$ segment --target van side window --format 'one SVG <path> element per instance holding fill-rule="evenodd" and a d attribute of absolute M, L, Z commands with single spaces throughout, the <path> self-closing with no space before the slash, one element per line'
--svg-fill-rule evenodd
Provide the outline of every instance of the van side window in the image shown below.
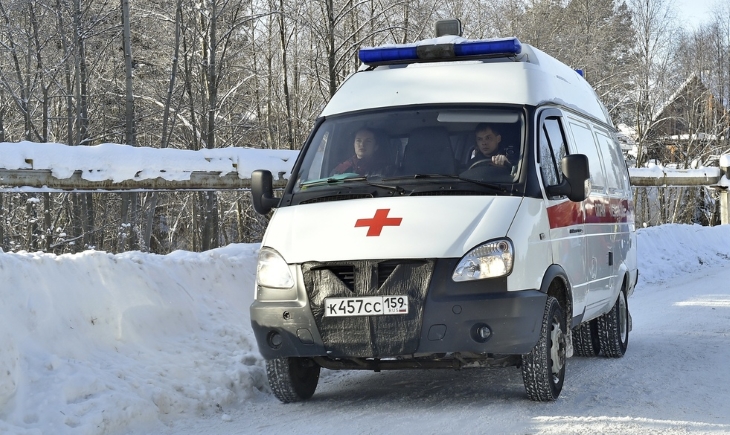
<path fill-rule="evenodd" d="M 310 169 L 307 175 L 307 179 L 317 179 L 323 176 L 321 170 L 323 167 L 323 161 L 328 142 L 328 139 L 330 135 L 330 131 L 324 131 L 317 145 L 312 164 L 310 165 Z M 313 143 L 317 144 L 317 142 Z"/>
<path fill-rule="evenodd" d="M 543 179 L 546 186 L 559 184 L 562 180 L 562 173 L 559 169 L 561 160 L 566 155 L 565 142 L 558 118 L 551 117 L 544 120 L 540 132 L 540 166 Z"/>
<path fill-rule="evenodd" d="M 327 168 L 333 164 L 331 161 L 332 147 L 332 142 L 330 139 L 332 136 L 332 128 L 321 128 L 313 139 L 310 152 L 305 157 L 302 166 L 303 169 L 298 173 L 297 184 L 309 180 L 318 179 L 327 176 Z"/>
<path fill-rule="evenodd" d="M 579 154 L 585 154 L 588 158 L 590 163 L 589 167 L 591 183 L 591 191 L 599 193 L 605 192 L 606 184 L 606 179 L 601 162 L 603 161 L 602 157 L 597 147 L 596 141 L 590 127 L 586 124 L 571 120 L 569 124 L 573 134 L 574 143 Z"/>
<path fill-rule="evenodd" d="M 607 184 L 609 189 L 609 193 L 614 193 L 623 191 L 627 191 L 629 186 L 627 170 L 624 158 L 616 142 L 603 132 L 597 130 L 596 135 L 604 155 L 607 174 Z"/>

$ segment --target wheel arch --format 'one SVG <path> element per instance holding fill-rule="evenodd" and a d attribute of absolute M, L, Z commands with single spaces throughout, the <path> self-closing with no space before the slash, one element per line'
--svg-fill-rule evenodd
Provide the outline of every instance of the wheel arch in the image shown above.
<path fill-rule="evenodd" d="M 620 288 L 625 291 L 627 297 L 631 296 L 635 289 L 636 285 L 638 281 L 638 270 L 634 270 L 632 275 L 632 271 L 626 263 L 621 263 L 619 267 L 618 276 L 622 276 L 621 286 Z"/>
<path fill-rule="evenodd" d="M 566 318 L 566 324 L 568 328 L 572 327 L 573 313 L 573 296 L 570 282 L 564 269 L 558 265 L 554 264 L 549 266 L 544 275 L 541 284 L 540 291 L 557 299 L 564 311 Z"/>

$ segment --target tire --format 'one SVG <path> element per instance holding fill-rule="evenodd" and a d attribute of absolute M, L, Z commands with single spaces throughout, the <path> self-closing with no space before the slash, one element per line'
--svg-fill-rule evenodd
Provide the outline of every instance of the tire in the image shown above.
<path fill-rule="evenodd" d="M 566 319 L 558 300 L 553 297 L 548 297 L 541 328 L 540 339 L 531 352 L 522 356 L 522 375 L 526 393 L 531 400 L 543 402 L 556 400 L 561 392 L 565 375 L 566 355 Z"/>
<path fill-rule="evenodd" d="M 630 325 L 630 319 L 627 301 L 625 291 L 621 290 L 615 303 L 611 310 L 597 319 L 597 326 L 601 349 L 602 353 L 607 357 L 616 358 L 620 358 L 625 354 L 628 344 Z"/>
<path fill-rule="evenodd" d="M 270 387 L 275 396 L 283 403 L 289 403 L 303 401 L 309 399 L 314 393 L 318 383 L 320 371 L 320 366 L 312 360 L 308 358 L 279 358 L 266 361 L 266 367 L 267 375 Z"/>
<path fill-rule="evenodd" d="M 586 357 L 594 357 L 599 355 L 601 349 L 597 323 L 594 319 L 590 321 L 583 323 L 572 331 L 574 351 L 577 356 Z"/>

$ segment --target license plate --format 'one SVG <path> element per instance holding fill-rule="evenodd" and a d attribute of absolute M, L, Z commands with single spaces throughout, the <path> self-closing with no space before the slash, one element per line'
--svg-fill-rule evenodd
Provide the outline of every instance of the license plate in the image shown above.
<path fill-rule="evenodd" d="M 408 314 L 408 296 L 371 296 L 369 297 L 337 298 L 326 298 L 324 306 L 325 310 L 324 317 L 362 316 L 379 315 L 389 315 Z"/>

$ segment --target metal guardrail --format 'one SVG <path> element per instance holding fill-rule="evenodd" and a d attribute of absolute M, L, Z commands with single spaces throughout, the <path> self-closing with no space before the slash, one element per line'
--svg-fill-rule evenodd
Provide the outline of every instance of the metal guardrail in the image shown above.
<path fill-rule="evenodd" d="M 250 190 L 252 180 L 240 178 L 236 173 L 230 173 L 223 175 L 219 172 L 191 172 L 188 180 L 168 180 L 161 178 L 134 179 L 117 182 L 110 180 L 89 180 L 82 178 L 82 172 L 77 170 L 68 178 L 60 179 L 53 176 L 51 170 L 39 169 L 20 169 L 12 170 L 0 169 L 0 192 L 46 192 L 57 191 L 96 192 L 101 191 L 110 192 L 161 191 L 190 190 Z M 284 188 L 288 180 L 283 177 L 284 173 L 279 173 L 279 178 L 274 180 L 274 188 Z"/>
<path fill-rule="evenodd" d="M 102 191 L 118 192 L 129 191 L 215 190 L 248 190 L 251 186 L 251 179 L 241 178 L 235 173 L 205 172 L 199 171 L 191 172 L 188 180 L 168 180 L 160 178 L 133 179 L 116 182 L 109 180 L 89 180 L 82 178 L 82 171 L 75 171 L 71 177 L 60 179 L 53 176 L 51 170 L 41 169 L 19 169 L 9 170 L 0 168 L 0 192 L 21 191 L 26 192 L 47 192 L 52 190 L 85 192 Z M 630 179 L 632 186 L 638 187 L 699 186 L 716 186 L 722 178 L 723 174 L 720 168 L 713 167 L 700 170 L 673 170 L 661 168 L 631 168 Z M 274 188 L 284 188 L 288 180 L 284 177 L 286 173 L 279 173 L 274 182 Z"/>
<path fill-rule="evenodd" d="M 673 187 L 704 186 L 716 189 L 719 195 L 720 203 L 720 220 L 723 225 L 730 224 L 730 183 L 728 179 L 729 171 L 730 155 L 725 155 L 720 158 L 720 167 L 716 167 L 688 170 L 680 170 L 661 168 L 630 168 L 630 181 L 633 187 Z"/>
<path fill-rule="evenodd" d="M 710 186 L 718 184 L 722 178 L 722 173 L 721 168 L 714 167 L 704 168 L 703 169 L 681 170 L 662 168 L 630 168 L 630 181 L 632 186 L 637 187 L 650 187 L 654 186 L 659 187 L 704 186 Z"/>
<path fill-rule="evenodd" d="M 161 178 L 133 179 L 116 182 L 109 180 L 87 180 L 82 177 L 82 171 L 75 171 L 70 178 L 60 179 L 53 176 L 51 170 L 37 169 L 18 169 L 12 170 L 0 169 L 0 192 L 52 192 L 56 191 L 95 192 L 171 191 L 182 190 L 250 190 L 252 180 L 240 178 L 236 173 L 221 174 L 220 172 L 191 172 L 188 180 L 168 180 Z M 633 187 L 664 187 L 705 186 L 717 188 L 720 194 L 721 223 L 730 224 L 730 213 L 728 209 L 730 202 L 730 193 L 726 167 L 719 168 L 713 167 L 700 170 L 679 170 L 660 168 L 631 168 L 630 173 L 630 180 Z M 288 180 L 284 178 L 285 173 L 280 172 L 273 186 L 278 189 L 284 188 Z M 724 156 L 720 163 L 726 164 L 729 159 Z"/>

